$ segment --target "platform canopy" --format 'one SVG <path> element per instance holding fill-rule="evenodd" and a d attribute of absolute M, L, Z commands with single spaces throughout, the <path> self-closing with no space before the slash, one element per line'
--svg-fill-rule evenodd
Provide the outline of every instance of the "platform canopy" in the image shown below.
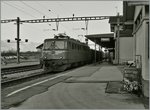
<path fill-rule="evenodd" d="M 114 33 L 107 33 L 103 34 L 97 34 L 85 35 L 86 38 L 89 39 L 99 45 L 103 47 L 110 48 L 114 48 L 115 44 L 114 35 Z"/>
<path fill-rule="evenodd" d="M 42 49 L 43 45 L 43 43 L 41 44 L 40 45 L 35 48 L 37 49 Z"/>

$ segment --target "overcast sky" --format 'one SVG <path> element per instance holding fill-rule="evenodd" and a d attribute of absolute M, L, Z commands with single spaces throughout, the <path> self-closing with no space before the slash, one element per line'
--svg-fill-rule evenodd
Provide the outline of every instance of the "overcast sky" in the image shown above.
<path fill-rule="evenodd" d="M 75 17 L 81 16 L 116 16 L 118 10 L 121 16 L 122 14 L 122 2 L 120 1 L 68 1 L 18 1 L 2 1 L 1 4 L 1 18 L 2 20 L 7 19 L 15 19 L 19 16 L 21 20 L 28 19 L 26 20 L 35 19 L 39 19 L 43 18 L 44 15 L 46 17 L 44 18 L 68 17 L 72 17 L 73 13 Z M 68 22 L 61 22 L 59 25 L 59 30 L 57 31 L 53 31 L 51 30 L 56 28 L 56 23 L 50 23 L 30 24 L 26 24 L 28 23 L 21 24 L 20 32 L 20 36 L 22 40 L 27 39 L 25 38 L 29 39 L 29 42 L 36 42 L 41 43 L 47 38 L 53 38 L 53 35 L 62 32 L 60 33 L 67 32 L 65 33 L 73 38 L 78 39 L 82 41 L 85 39 L 80 36 L 79 38 L 78 35 L 84 35 L 85 31 L 81 30 L 81 28 L 85 28 L 85 22 L 83 21 L 77 22 L 79 21 L 69 22 L 71 21 Z M 97 20 L 95 21 L 89 21 L 88 26 L 88 34 L 94 34 L 109 33 L 110 31 L 110 25 L 107 20 Z M 1 24 L 1 40 L 4 40 L 9 39 L 14 40 L 16 37 L 16 26 L 13 21 L 12 23 L 5 23 Z"/>

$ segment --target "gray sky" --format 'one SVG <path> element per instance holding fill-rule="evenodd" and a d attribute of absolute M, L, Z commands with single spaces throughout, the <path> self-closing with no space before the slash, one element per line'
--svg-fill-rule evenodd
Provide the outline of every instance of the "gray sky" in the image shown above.
<path fill-rule="evenodd" d="M 111 16 L 116 16 L 117 10 L 122 16 L 122 2 L 120 1 L 68 1 L 22 1 L 24 2 L 18 1 L 11 1 L 5 2 L 7 1 L 2 1 L 1 4 L 1 19 L 15 19 L 19 16 L 21 20 L 28 19 L 40 19 L 44 17 L 42 16 L 46 16 L 46 18 L 67 17 L 72 17 L 73 13 L 76 17 L 81 16 Z M 73 22 L 61 22 L 59 25 L 59 30 L 58 32 L 54 31 L 51 30 L 55 28 L 56 28 L 56 23 L 50 23 L 30 24 L 26 24 L 28 23 L 21 24 L 21 29 L 20 36 L 22 40 L 26 39 L 27 38 L 31 42 L 37 42 L 41 43 L 47 38 L 53 38 L 53 35 L 58 33 L 62 32 L 60 33 L 67 32 L 65 33 L 73 38 L 78 39 L 84 42 L 84 38 L 80 37 L 77 36 L 80 35 L 84 35 L 86 31 L 84 31 L 79 28 L 85 28 L 85 22 L 83 21 L 77 22 L 79 21 L 75 21 Z M 88 30 L 88 34 L 95 34 L 106 33 L 110 32 L 110 25 L 107 20 L 97 20 L 95 21 L 89 21 Z M 1 40 L 4 40 L 9 39 L 14 40 L 15 37 L 16 39 L 16 26 L 13 21 L 13 23 L 9 23 L 1 24 Z"/>

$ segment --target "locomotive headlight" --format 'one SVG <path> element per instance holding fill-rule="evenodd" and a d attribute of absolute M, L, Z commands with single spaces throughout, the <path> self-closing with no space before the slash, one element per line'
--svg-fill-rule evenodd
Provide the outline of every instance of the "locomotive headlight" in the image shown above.
<path fill-rule="evenodd" d="M 60 57 L 60 59 L 63 59 L 63 57 Z"/>

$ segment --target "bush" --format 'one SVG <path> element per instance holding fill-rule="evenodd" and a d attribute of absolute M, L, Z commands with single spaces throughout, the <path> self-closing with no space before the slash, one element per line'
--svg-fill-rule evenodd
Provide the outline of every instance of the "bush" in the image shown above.
<path fill-rule="evenodd" d="M 2 51 L 1 53 L 1 56 L 11 56 L 16 55 L 16 51 L 14 50 L 10 50 L 6 51 Z"/>

